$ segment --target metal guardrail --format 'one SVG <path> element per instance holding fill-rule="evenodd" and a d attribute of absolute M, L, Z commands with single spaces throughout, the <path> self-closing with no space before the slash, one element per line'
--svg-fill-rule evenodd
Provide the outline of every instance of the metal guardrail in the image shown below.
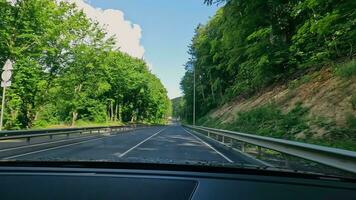
<path fill-rule="evenodd" d="M 135 126 L 137 125 L 133 125 L 129 126 L 113 126 L 97 127 L 75 128 L 53 129 L 33 130 L 11 131 L 1 131 L 0 134 L 0 141 L 2 140 L 21 139 L 26 139 L 29 144 L 31 140 L 33 138 L 40 137 L 44 137 L 48 136 L 51 140 L 53 136 L 62 135 L 66 135 L 68 139 L 71 134 L 95 134 L 108 133 L 125 131 L 132 130 L 137 127 Z"/>
<path fill-rule="evenodd" d="M 309 160 L 323 164 L 332 167 L 350 172 L 356 173 L 356 152 L 334 148 L 327 147 L 316 145 L 292 141 L 248 134 L 231 131 L 212 128 L 197 126 L 183 125 L 186 127 L 193 130 L 206 132 L 211 139 L 211 134 L 218 135 L 222 137 L 222 141 L 225 141 L 226 138 L 236 140 L 247 144 L 251 144 L 256 146 L 261 147 L 294 156 Z"/>

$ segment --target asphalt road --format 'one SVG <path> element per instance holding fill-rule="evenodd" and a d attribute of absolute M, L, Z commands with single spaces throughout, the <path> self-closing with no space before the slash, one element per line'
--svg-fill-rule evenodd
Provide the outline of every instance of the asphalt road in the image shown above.
<path fill-rule="evenodd" d="M 180 126 L 162 126 L 160 127 L 153 127 L 136 130 L 126 134 L 115 134 L 100 138 L 96 138 L 74 144 L 72 144 L 20 154 L 12 156 L 7 159 L 14 160 L 62 160 L 66 161 L 70 160 L 91 161 L 111 161 L 144 162 L 175 163 L 198 162 L 207 163 L 235 163 L 252 164 L 249 158 L 235 151 L 226 148 L 221 145 L 212 142 L 187 130 Z"/>

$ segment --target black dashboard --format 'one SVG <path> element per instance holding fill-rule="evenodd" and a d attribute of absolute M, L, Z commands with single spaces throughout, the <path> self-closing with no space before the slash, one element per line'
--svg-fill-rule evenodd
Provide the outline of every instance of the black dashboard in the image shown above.
<path fill-rule="evenodd" d="M 315 175 L 303 175 L 286 172 L 282 172 L 250 169 L 232 169 L 202 166 L 165 165 L 135 164 L 129 164 L 121 163 L 117 164 L 69 163 L 0 163 L 0 200 L 25 199 L 49 199 L 53 200 L 60 199 L 86 200 L 93 199 L 109 200 L 126 199 L 165 199 L 169 200 L 188 199 L 198 200 L 203 199 L 284 199 L 311 199 L 315 200 L 324 199 L 356 199 L 356 182 L 352 179 L 343 179 L 335 177 L 327 177 Z"/>

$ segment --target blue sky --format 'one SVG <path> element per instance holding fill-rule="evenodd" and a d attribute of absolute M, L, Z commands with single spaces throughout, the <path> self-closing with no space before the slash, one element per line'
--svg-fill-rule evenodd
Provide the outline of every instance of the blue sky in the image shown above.
<path fill-rule="evenodd" d="M 188 59 L 187 48 L 194 34 L 194 30 L 199 23 L 206 23 L 211 16 L 213 16 L 217 9 L 217 6 L 207 6 L 203 4 L 203 0 L 89 0 L 88 3 L 94 7 L 105 9 L 114 9 L 121 10 L 124 14 L 125 19 L 139 25 L 142 30 L 141 44 L 145 50 L 144 59 L 153 66 L 152 72 L 158 76 L 167 89 L 170 98 L 176 97 L 181 95 L 179 83 L 184 73 L 184 69 L 183 65 Z"/>

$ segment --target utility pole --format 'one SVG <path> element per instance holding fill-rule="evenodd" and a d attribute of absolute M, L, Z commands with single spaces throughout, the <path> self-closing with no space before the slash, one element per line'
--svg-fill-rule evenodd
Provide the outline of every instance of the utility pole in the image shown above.
<path fill-rule="evenodd" d="M 194 78 L 193 89 L 193 126 L 195 126 L 195 124 L 196 118 L 195 120 L 196 114 L 196 76 L 195 65 L 193 65 L 194 76 L 193 80 Z"/>
<path fill-rule="evenodd" d="M 0 125 L 0 131 L 2 130 L 3 124 L 3 117 L 5 106 L 5 101 L 6 87 L 7 87 L 11 86 L 11 82 L 10 80 L 12 75 L 13 65 L 11 61 L 9 60 L 7 60 L 3 68 L 3 71 L 1 75 L 2 80 L 1 85 L 1 87 L 3 87 L 2 103 L 1 108 Z"/>

